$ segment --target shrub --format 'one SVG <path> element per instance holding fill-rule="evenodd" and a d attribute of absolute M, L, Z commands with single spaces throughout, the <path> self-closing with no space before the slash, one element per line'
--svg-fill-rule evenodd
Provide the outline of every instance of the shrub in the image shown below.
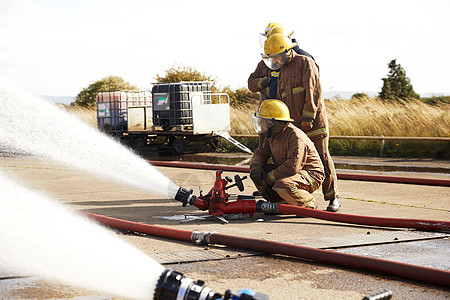
<path fill-rule="evenodd" d="M 95 82 L 91 84 L 86 88 L 83 89 L 77 96 L 75 102 L 72 103 L 72 105 L 84 107 L 94 107 L 96 102 L 96 97 L 99 92 L 111 92 L 123 90 L 137 90 L 136 86 L 124 81 L 121 77 L 113 76 L 109 76 Z"/>

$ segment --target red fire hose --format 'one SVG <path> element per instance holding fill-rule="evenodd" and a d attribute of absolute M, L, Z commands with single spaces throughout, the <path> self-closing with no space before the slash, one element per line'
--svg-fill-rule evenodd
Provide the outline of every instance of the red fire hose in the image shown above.
<path fill-rule="evenodd" d="M 444 221 L 413 219 L 388 218 L 352 215 L 320 211 L 301 207 L 282 204 L 276 204 L 264 201 L 260 201 L 256 202 L 254 197 L 250 196 L 238 196 L 237 201 L 230 201 L 226 192 L 227 186 L 227 181 L 221 178 L 222 170 L 216 170 L 216 179 L 210 192 L 206 195 L 198 197 L 191 195 L 192 191 L 181 187 L 174 198 L 186 206 L 188 203 L 202 210 L 208 210 L 210 215 L 220 215 L 238 213 L 250 214 L 250 218 L 256 212 L 291 214 L 338 222 L 363 225 L 391 227 L 410 228 L 425 230 L 450 231 L 450 222 Z M 236 183 L 233 185 L 238 185 L 240 191 L 245 190 L 242 182 L 243 178 L 236 174 L 235 179 Z"/>
<path fill-rule="evenodd" d="M 379 259 L 324 250 L 271 241 L 220 234 L 212 232 L 205 235 L 204 241 L 207 243 L 230 246 L 245 249 L 256 251 L 260 251 L 273 254 L 279 254 L 354 268 L 384 273 L 407 278 L 448 286 L 450 286 L 450 272 L 443 270 Z M 90 213 L 84 212 L 82 213 L 102 224 L 119 229 L 161 237 L 183 241 L 198 241 L 198 232 L 174 229 L 151 225 L 122 220 Z"/>
<path fill-rule="evenodd" d="M 380 175 L 349 174 L 345 173 L 337 173 L 338 179 L 349 180 L 367 181 L 382 182 L 399 183 L 412 184 L 422 185 L 445 186 L 450 186 L 450 180 L 440 179 L 415 178 L 405 177 L 384 176 Z M 178 162 L 156 161 L 149 161 L 152 165 L 157 166 L 161 166 L 174 167 L 196 169 L 217 170 L 219 169 L 224 171 L 237 172 L 249 172 L 249 167 L 211 164 L 192 163 Z"/>
<path fill-rule="evenodd" d="M 290 205 L 280 204 L 276 207 L 278 212 L 284 214 L 292 214 L 300 216 L 310 217 L 319 219 L 345 223 L 364 225 L 403 228 L 413 228 L 421 230 L 450 231 L 450 221 L 412 219 L 377 217 L 353 215 L 316 210 Z"/>
<path fill-rule="evenodd" d="M 81 213 L 98 222 L 104 225 L 115 228 L 134 232 L 146 234 L 154 236 L 177 240 L 190 242 L 192 233 L 191 231 L 182 230 L 174 229 L 152 225 L 150 225 L 134 222 L 118 219 L 96 214 L 81 211 Z"/>

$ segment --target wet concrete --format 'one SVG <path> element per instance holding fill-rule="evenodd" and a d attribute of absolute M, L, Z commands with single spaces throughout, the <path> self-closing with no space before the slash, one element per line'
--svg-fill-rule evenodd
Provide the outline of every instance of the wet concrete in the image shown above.
<path fill-rule="evenodd" d="M 351 247 L 353 248 L 342 249 L 336 250 L 339 252 L 357 255 L 365 256 L 411 264 L 432 268 L 450 271 L 450 243 L 449 238 L 423 241 L 417 241 L 391 244 L 385 244 L 373 246 Z"/>

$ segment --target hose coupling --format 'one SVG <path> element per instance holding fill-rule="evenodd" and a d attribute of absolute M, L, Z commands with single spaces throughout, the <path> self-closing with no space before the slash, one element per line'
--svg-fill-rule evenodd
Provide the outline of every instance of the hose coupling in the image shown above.
<path fill-rule="evenodd" d="M 389 300 L 391 299 L 393 294 L 392 291 L 385 289 L 373 295 L 367 296 L 362 299 L 364 300 Z"/>
<path fill-rule="evenodd" d="M 196 196 L 191 193 L 193 193 L 193 189 L 188 190 L 182 187 L 180 187 L 174 199 L 182 203 L 184 208 L 187 204 L 193 205 L 194 202 L 196 198 Z"/>
<path fill-rule="evenodd" d="M 191 235 L 191 239 L 195 245 L 207 245 L 211 243 L 210 238 L 212 234 L 217 233 L 216 231 L 212 231 L 208 232 L 204 231 L 203 232 L 197 231 L 193 231 Z"/>
<path fill-rule="evenodd" d="M 205 287 L 203 281 L 199 281 L 195 282 L 191 279 L 186 277 L 181 273 L 175 271 L 171 269 L 166 269 L 161 275 L 157 283 L 154 295 L 154 300 L 196 299 L 221 299 L 223 295 L 214 293 L 210 288 Z"/>
<path fill-rule="evenodd" d="M 256 204 L 256 210 L 257 212 L 272 213 L 277 213 L 278 211 L 278 203 L 271 203 L 263 200 L 259 200 Z"/>

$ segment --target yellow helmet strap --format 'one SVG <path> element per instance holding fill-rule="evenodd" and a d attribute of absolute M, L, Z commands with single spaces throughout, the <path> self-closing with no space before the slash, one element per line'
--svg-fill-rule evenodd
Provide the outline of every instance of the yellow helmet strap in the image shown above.
<path fill-rule="evenodd" d="M 287 58 L 287 62 L 291 61 L 294 55 L 294 51 L 292 47 L 291 49 L 287 50 L 287 54 L 286 52 Z"/>

